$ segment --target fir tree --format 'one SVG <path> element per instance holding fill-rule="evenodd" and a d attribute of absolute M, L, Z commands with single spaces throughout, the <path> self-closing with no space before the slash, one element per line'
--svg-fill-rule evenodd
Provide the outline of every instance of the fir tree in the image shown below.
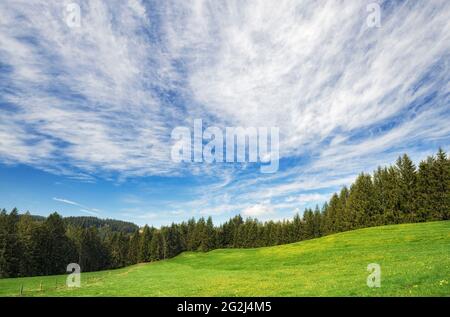
<path fill-rule="evenodd" d="M 414 221 L 414 218 L 417 211 L 417 181 L 416 168 L 410 158 L 405 154 L 397 160 L 396 166 L 399 172 L 400 200 L 400 212 L 402 216 L 404 222 L 410 222 Z"/>
<path fill-rule="evenodd" d="M 20 273 L 20 262 L 22 249 L 19 238 L 17 225 L 19 220 L 18 211 L 15 207 L 8 216 L 7 214 L 2 212 L 1 218 L 0 239 L 0 277 L 17 277 Z"/>
<path fill-rule="evenodd" d="M 139 262 L 149 262 L 150 260 L 150 245 L 152 237 L 152 233 L 148 225 L 145 225 L 143 229 L 142 235 L 140 239 L 139 246 L 139 257 L 138 255 Z"/>
<path fill-rule="evenodd" d="M 155 261 L 163 259 L 163 243 L 161 233 L 158 229 L 153 232 L 152 239 L 150 245 L 150 257 L 151 261 Z"/>

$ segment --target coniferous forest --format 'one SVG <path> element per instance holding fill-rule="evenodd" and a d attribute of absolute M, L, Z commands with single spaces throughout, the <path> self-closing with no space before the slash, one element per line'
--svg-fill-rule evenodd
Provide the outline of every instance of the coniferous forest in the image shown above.
<path fill-rule="evenodd" d="M 436 155 L 428 157 L 416 167 L 407 155 L 400 156 L 394 165 L 389 167 L 379 167 L 372 175 L 361 173 L 349 188 L 345 187 L 320 208 L 306 209 L 301 217 L 298 213 L 292 220 L 261 222 L 253 218 L 243 219 L 239 214 L 219 226 L 214 226 L 211 218 L 190 219 L 186 222 L 158 228 L 146 226 L 140 229 L 135 224 L 114 220 L 102 220 L 92 217 L 75 217 L 63 218 L 55 212 L 46 218 L 19 213 L 16 208 L 8 213 L 4 208 L 0 214 L 0 278 L 58 274 L 66 273 L 66 268 L 69 263 L 79 263 L 83 272 L 122 267 L 140 262 L 156 261 L 173 257 L 184 251 L 207 251 L 218 248 L 246 248 L 277 245 L 319 237 L 330 234 L 359 228 L 391 224 L 446 220 L 450 219 L 450 159 L 441 148 Z"/>

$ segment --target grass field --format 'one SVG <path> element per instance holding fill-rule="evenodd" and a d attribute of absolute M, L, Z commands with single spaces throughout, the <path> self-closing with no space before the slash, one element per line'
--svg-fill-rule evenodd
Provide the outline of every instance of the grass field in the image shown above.
<path fill-rule="evenodd" d="M 170 260 L 132 266 L 120 269 L 82 274 L 81 281 L 81 288 L 66 288 L 65 283 L 66 275 L 56 276 L 4 279 L 0 280 L 0 296 L 18 296 L 20 288 L 23 284 L 23 296 L 360 296 L 450 296 L 450 221 L 428 223 L 396 225 L 363 229 L 287 245 L 254 249 L 222 249 L 204 253 L 184 253 Z M 366 284 L 368 263 L 378 263 L 381 267 L 381 288 L 369 288 Z"/>

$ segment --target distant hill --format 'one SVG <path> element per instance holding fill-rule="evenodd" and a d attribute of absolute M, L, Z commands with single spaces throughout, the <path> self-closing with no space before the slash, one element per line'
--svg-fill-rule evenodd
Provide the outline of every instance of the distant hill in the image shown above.
<path fill-rule="evenodd" d="M 96 217 L 88 216 L 76 216 L 74 217 L 64 217 L 64 220 L 67 225 L 71 225 L 80 226 L 84 228 L 93 227 L 99 228 L 106 227 L 110 227 L 111 230 L 114 231 L 126 233 L 132 233 L 139 229 L 139 226 L 133 223 L 119 220 L 111 219 L 101 219 Z"/>
<path fill-rule="evenodd" d="M 46 217 L 37 215 L 30 215 L 32 219 L 32 220 L 37 221 L 45 221 Z M 23 215 L 19 215 L 19 217 L 21 216 Z"/>
<path fill-rule="evenodd" d="M 139 226 L 133 223 L 119 220 L 111 219 L 101 219 L 96 217 L 90 216 L 73 216 L 69 217 L 63 217 L 64 221 L 66 225 L 70 225 L 79 226 L 84 228 L 95 227 L 99 229 L 101 228 L 108 227 L 113 231 L 127 233 L 132 233 L 139 229 Z M 41 216 L 37 215 L 30 215 L 34 221 L 45 221 L 46 217 Z"/>

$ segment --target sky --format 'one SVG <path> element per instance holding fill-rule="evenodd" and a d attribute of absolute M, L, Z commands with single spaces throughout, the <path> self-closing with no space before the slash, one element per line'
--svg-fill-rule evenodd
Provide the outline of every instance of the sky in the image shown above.
<path fill-rule="evenodd" d="M 50 0 L 0 1 L 0 208 L 14 208 L 44 216 L 56 211 L 65 216 L 83 215 L 118 219 L 157 226 L 210 215 L 217 224 L 238 213 L 263 220 L 289 218 L 308 207 L 322 204 L 344 185 L 349 185 L 361 171 L 369 173 L 378 167 L 393 163 L 400 154 L 407 153 L 416 163 L 441 147 L 448 152 L 450 148 L 450 2 L 446 0 L 416 1 L 295 1 L 270 0 L 240 1 Z M 170 157 L 174 142 L 170 135 L 177 126 L 193 128 L 195 119 L 202 119 L 204 127 L 279 127 L 279 169 L 274 173 L 261 173 L 258 163 L 176 162 Z M 78 5 L 80 15 L 74 17 L 73 4 Z M 379 11 L 367 10 L 377 2 Z"/>

